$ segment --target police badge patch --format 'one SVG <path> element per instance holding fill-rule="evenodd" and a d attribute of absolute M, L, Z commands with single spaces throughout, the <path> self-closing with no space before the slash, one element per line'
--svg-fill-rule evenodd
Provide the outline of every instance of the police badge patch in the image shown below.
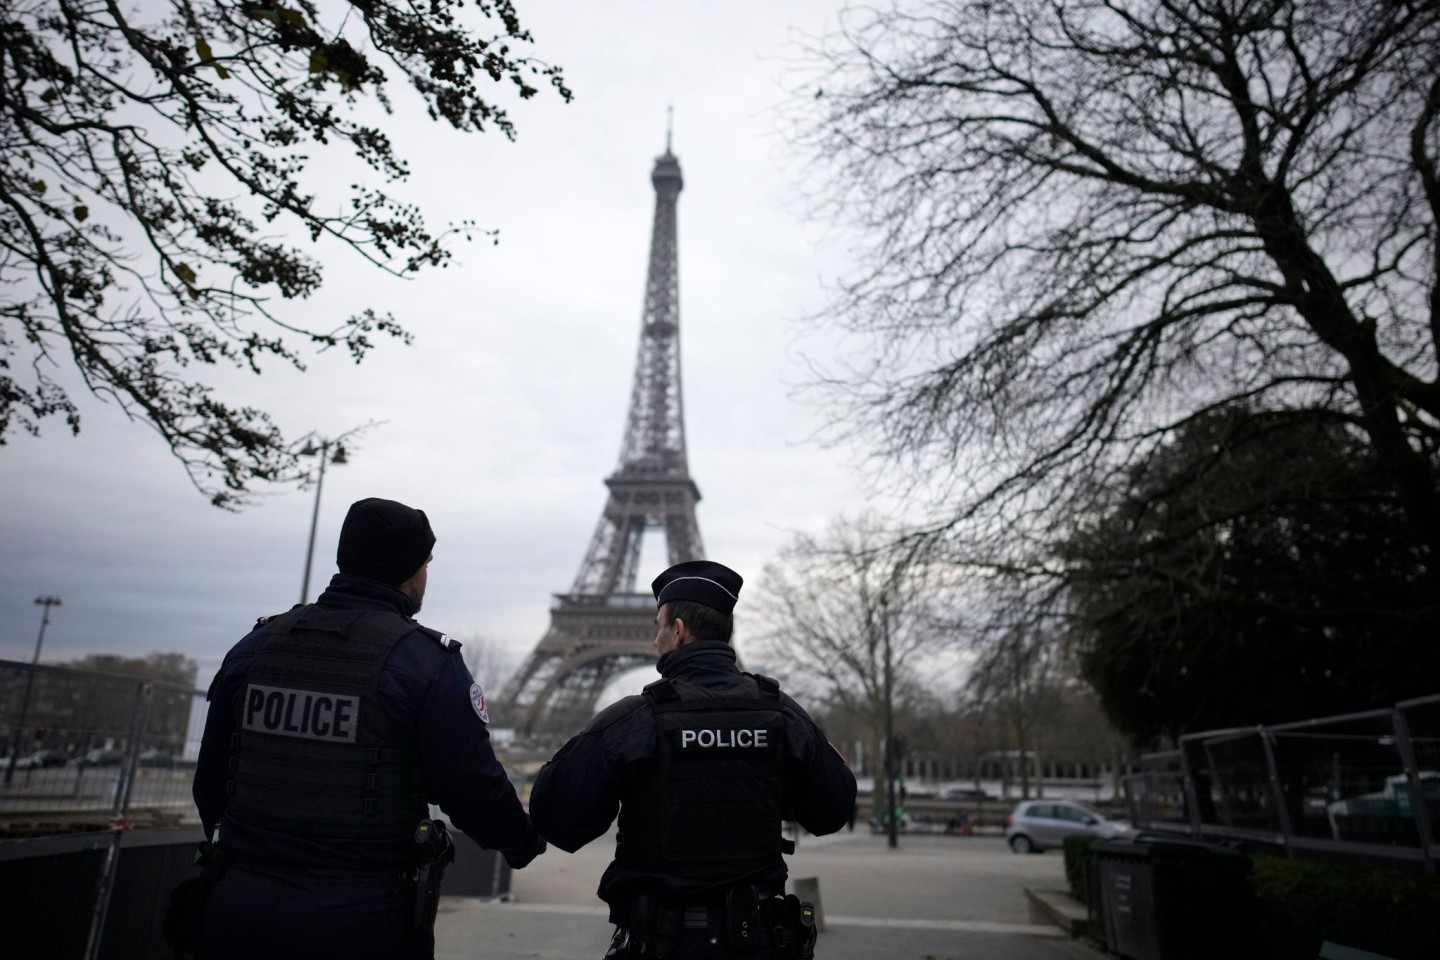
<path fill-rule="evenodd" d="M 487 707 L 485 697 L 482 689 L 478 683 L 472 683 L 470 690 L 470 697 L 473 708 L 482 721 L 488 724 L 489 720 Z"/>

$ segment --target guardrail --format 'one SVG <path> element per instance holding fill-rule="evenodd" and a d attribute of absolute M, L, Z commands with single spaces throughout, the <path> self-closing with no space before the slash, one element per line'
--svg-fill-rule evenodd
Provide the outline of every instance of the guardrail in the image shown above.
<path fill-rule="evenodd" d="M 1280 849 L 1289 855 L 1348 856 L 1423 864 L 1432 873 L 1440 866 L 1440 694 L 1398 703 L 1393 707 L 1285 724 L 1202 732 L 1181 737 L 1178 750 L 1142 756 L 1137 771 L 1123 778 L 1122 785 L 1132 822 L 1147 829 L 1183 832 L 1200 838 L 1241 840 Z"/>

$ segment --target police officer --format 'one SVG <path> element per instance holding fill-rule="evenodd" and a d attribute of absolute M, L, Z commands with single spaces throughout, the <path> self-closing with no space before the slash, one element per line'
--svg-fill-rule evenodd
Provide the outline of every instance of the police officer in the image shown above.
<path fill-rule="evenodd" d="M 209 710 L 192 790 L 208 837 L 218 836 L 221 868 L 199 914 L 198 955 L 202 958 L 433 958 L 433 908 L 415 900 L 439 894 L 416 879 L 441 850 L 439 830 L 428 822 L 428 803 L 437 803 L 456 826 L 519 870 L 545 848 L 491 746 L 485 695 L 462 661 L 458 643 L 414 621 L 424 598 L 434 536 L 424 512 L 391 500 L 372 498 L 353 503 L 343 523 L 337 554 L 339 572 L 316 602 L 261 621 L 228 654 L 209 691 Z"/>
<path fill-rule="evenodd" d="M 691 561 L 671 567 L 654 580 L 659 681 L 603 710 L 543 767 L 531 792 L 531 813 L 548 842 L 570 853 L 605 833 L 619 814 L 616 856 L 602 876 L 598 892 L 617 928 L 608 956 L 638 958 L 803 957 L 813 945 L 813 930 L 795 898 L 783 896 L 787 870 L 781 854 L 794 849 L 782 836 L 781 820 L 795 820 L 814 835 L 831 833 L 845 826 L 857 794 L 854 776 L 811 718 L 770 679 L 740 672 L 731 643 L 733 609 L 743 581 L 739 574 L 715 562 Z"/>

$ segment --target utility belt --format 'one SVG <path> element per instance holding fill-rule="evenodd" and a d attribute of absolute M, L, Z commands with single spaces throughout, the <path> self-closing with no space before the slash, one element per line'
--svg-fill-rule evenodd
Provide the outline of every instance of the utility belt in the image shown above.
<path fill-rule="evenodd" d="M 199 876 L 183 881 L 171 893 L 163 924 L 163 936 L 178 958 L 197 952 L 203 911 L 215 885 L 230 866 L 248 869 L 247 858 L 237 857 L 218 844 L 206 841 L 199 844 L 193 861 L 200 870 Z M 424 819 L 418 824 L 414 836 L 417 849 L 414 864 L 403 873 L 411 897 L 410 922 L 413 929 L 427 931 L 433 929 L 444 872 L 455 857 L 454 845 L 443 820 Z M 391 871 L 377 871 L 377 876 L 386 873 L 394 877 L 393 867 Z M 353 871 L 339 871 L 349 876 Z"/>
<path fill-rule="evenodd" d="M 770 892 L 752 885 L 731 887 L 721 899 L 698 903 L 664 901 L 650 894 L 641 894 L 632 901 L 629 927 L 617 930 L 604 960 L 665 960 L 673 956 L 683 932 L 719 930 L 719 938 L 729 952 L 742 955 L 757 952 L 765 941 L 762 931 L 768 931 L 774 960 L 812 960 L 818 932 L 814 923 L 814 904 L 800 901 L 796 896 Z"/>

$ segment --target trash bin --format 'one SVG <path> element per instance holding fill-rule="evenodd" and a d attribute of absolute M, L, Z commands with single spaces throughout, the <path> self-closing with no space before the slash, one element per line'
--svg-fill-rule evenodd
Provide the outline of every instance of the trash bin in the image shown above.
<path fill-rule="evenodd" d="M 500 852 L 481 848 L 463 832 L 455 829 L 451 834 L 456 850 L 456 859 L 444 876 L 441 890 L 442 896 L 456 896 L 475 897 L 491 900 L 510 900 L 512 871 Z"/>
<path fill-rule="evenodd" d="M 1250 922 L 1249 857 L 1233 847 L 1178 838 L 1146 837 L 1095 842 L 1091 847 L 1095 879 L 1097 929 L 1112 952 L 1133 960 L 1194 960 L 1248 956 Z"/>

